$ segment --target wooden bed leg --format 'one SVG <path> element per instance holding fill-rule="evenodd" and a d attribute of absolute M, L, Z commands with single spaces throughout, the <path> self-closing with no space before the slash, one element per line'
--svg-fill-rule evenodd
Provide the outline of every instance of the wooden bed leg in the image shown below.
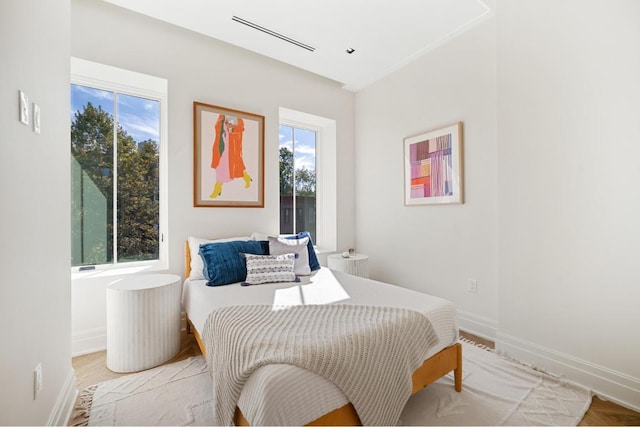
<path fill-rule="evenodd" d="M 191 325 L 187 314 L 185 311 L 185 328 L 187 335 L 191 334 Z"/>
<path fill-rule="evenodd" d="M 457 343 L 457 366 L 454 370 L 454 374 L 455 390 L 460 393 L 462 389 L 462 347 L 460 343 Z"/>

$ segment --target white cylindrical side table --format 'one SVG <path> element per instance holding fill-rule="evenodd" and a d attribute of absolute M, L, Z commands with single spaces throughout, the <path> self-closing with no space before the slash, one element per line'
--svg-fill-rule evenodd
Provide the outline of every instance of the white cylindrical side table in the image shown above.
<path fill-rule="evenodd" d="M 148 274 L 130 276 L 107 286 L 107 367 L 114 372 L 134 372 L 157 366 L 165 362 L 178 353 L 180 346 L 181 278 L 172 274 Z"/>
<path fill-rule="evenodd" d="M 351 254 L 348 258 L 344 257 L 340 254 L 327 255 L 327 263 L 329 268 L 332 269 L 345 272 L 354 275 L 367 278 L 369 277 L 368 268 L 368 256 L 361 254 Z"/>

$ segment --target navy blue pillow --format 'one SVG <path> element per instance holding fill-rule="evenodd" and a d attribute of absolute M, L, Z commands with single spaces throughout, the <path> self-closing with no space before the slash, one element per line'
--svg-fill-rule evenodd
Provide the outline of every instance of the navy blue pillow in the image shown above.
<path fill-rule="evenodd" d="M 313 242 L 310 233 L 306 230 L 295 235 L 286 237 L 286 239 L 300 239 L 308 236 L 309 240 L 307 246 L 309 258 L 309 264 L 311 271 L 319 270 L 321 267 L 314 249 Z"/>
<path fill-rule="evenodd" d="M 239 254 L 244 253 L 259 255 L 267 255 L 269 247 L 268 241 L 233 241 L 229 242 L 208 243 L 200 245 L 199 253 L 203 260 L 204 267 L 203 274 L 207 282 L 207 286 L 217 286 L 240 282 L 246 280 L 247 272 L 245 259 Z"/>

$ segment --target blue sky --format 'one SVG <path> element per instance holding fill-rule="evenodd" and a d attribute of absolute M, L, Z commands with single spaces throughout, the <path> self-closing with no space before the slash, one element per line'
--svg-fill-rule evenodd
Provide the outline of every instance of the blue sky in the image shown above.
<path fill-rule="evenodd" d="M 119 123 L 132 138 L 137 142 L 141 142 L 150 139 L 158 143 L 159 139 L 160 105 L 158 101 L 122 94 L 118 94 L 118 115 Z M 86 104 L 90 102 L 95 106 L 101 106 L 103 110 L 113 115 L 114 105 L 114 93 L 109 91 L 71 84 L 71 118 L 73 121 L 75 112 L 83 109 Z"/>
<path fill-rule="evenodd" d="M 135 141 L 140 142 L 150 139 L 159 142 L 159 109 L 160 105 L 158 101 L 122 94 L 118 94 L 118 115 L 119 121 L 128 134 L 133 137 Z M 114 93 L 109 91 L 71 84 L 71 120 L 73 120 L 75 112 L 81 110 L 90 102 L 95 106 L 101 106 L 103 110 L 113 115 L 114 105 Z M 316 170 L 316 132 L 309 130 L 296 128 L 295 133 L 296 144 L 295 155 L 295 169 L 303 167 L 312 170 Z M 281 147 L 286 146 L 292 149 L 292 127 L 280 125 L 279 130 L 279 142 Z"/>
<path fill-rule="evenodd" d="M 315 159 L 316 151 L 316 132 L 304 129 L 295 128 L 295 142 L 294 161 L 296 169 L 303 167 L 312 170 L 316 169 Z M 291 151 L 292 149 L 293 134 L 291 126 L 280 125 L 279 130 L 279 139 L 280 147 L 288 147 Z"/>

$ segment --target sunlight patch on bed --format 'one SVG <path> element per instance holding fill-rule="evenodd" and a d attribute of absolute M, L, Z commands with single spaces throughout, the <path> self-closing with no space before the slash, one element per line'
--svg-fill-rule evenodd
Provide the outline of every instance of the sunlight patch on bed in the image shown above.
<path fill-rule="evenodd" d="M 325 305 L 347 300 L 351 298 L 350 296 L 330 270 L 326 269 L 321 269 L 314 275 L 309 278 L 307 283 L 297 285 L 287 288 L 277 289 L 274 294 L 273 309 L 278 310 L 291 306 L 304 305 Z"/>

